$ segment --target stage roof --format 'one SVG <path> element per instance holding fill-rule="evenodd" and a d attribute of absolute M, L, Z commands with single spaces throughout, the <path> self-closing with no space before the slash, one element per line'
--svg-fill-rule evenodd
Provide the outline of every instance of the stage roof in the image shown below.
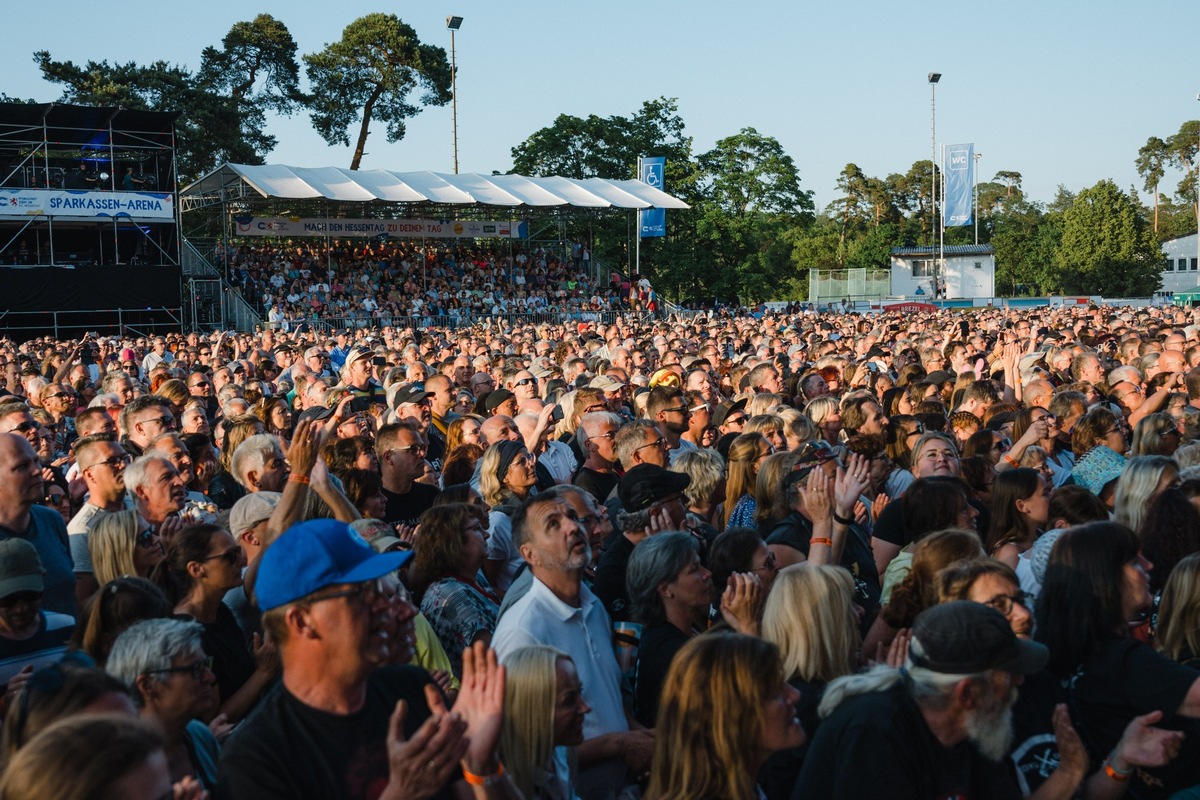
<path fill-rule="evenodd" d="M 247 165 L 227 163 L 207 174 L 182 190 L 181 199 L 214 195 L 240 184 L 248 186 L 264 198 L 297 199 L 321 198 L 341 202 L 429 203 L 449 205 L 476 205 L 510 207 L 555 207 L 639 209 L 649 208 L 688 209 L 688 204 L 637 180 L 577 179 L 512 175 L 452 174 L 423 171 L 352 170 L 334 167 L 306 168 L 281 165 Z"/>

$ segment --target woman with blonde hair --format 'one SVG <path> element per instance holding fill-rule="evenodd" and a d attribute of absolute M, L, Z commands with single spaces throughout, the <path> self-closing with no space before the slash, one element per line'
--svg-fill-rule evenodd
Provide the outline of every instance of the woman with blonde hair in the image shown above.
<path fill-rule="evenodd" d="M 128 576 L 149 578 L 151 571 L 165 557 L 165 549 L 161 538 L 153 527 L 144 525 L 138 512 L 131 510 L 99 513 L 86 540 L 96 582 L 101 587 L 118 578 Z"/>
<path fill-rule="evenodd" d="M 572 657 L 552 647 L 540 645 L 517 648 L 503 660 L 506 673 L 504 721 L 500 736 L 499 755 L 514 784 L 528 800 L 572 800 L 575 796 L 574 788 L 576 768 L 574 750 L 583 740 L 583 722 L 590 708 L 582 698 L 582 686 Z"/>
<path fill-rule="evenodd" d="M 754 516 L 754 525 L 761 531 L 770 531 L 792 512 L 792 497 L 785 484 L 785 478 L 802 458 L 798 451 L 787 451 L 773 454 L 764 461 L 758 471 L 755 486 L 756 509 Z"/>
<path fill-rule="evenodd" d="M 715 526 L 719 521 L 719 511 L 725 488 L 725 464 L 719 453 L 710 449 L 683 450 L 669 466 L 670 471 L 686 474 L 690 477 L 690 482 L 683 492 L 683 499 L 689 515 L 707 540 L 714 538 L 717 533 Z"/>
<path fill-rule="evenodd" d="M 737 436 L 729 446 L 725 500 L 722 516 L 722 528 L 733 527 L 753 527 L 757 508 L 755 492 L 758 471 L 763 462 L 774 453 L 775 449 L 763 435 L 755 432 L 748 432 Z"/>
<path fill-rule="evenodd" d="M 852 575 L 842 567 L 801 563 L 780 571 L 767 598 L 762 621 L 762 637 L 779 647 L 786 681 L 801 693 L 797 714 L 809 740 L 815 735 L 820 719 L 817 710 L 825 685 L 834 679 L 855 672 L 859 660 L 861 643 L 853 601 L 854 587 Z M 770 757 L 758 775 L 767 797 L 787 797 L 803 763 L 805 747 L 782 751 Z"/>
<path fill-rule="evenodd" d="M 1181 444 L 1182 437 L 1175 420 L 1170 414 L 1161 412 L 1147 415 L 1138 422 L 1134 429 L 1129 454 L 1133 456 L 1151 455 L 1172 456 Z"/>
<path fill-rule="evenodd" d="M 655 729 L 654 754 L 646 800 L 756 800 L 760 795 L 755 779 L 760 769 L 772 752 L 801 746 L 807 737 L 795 713 L 800 694 L 785 681 L 778 647 L 762 639 L 742 634 L 714 634 L 692 638 L 674 658 L 665 682 Z"/>
<path fill-rule="evenodd" d="M 1125 466 L 1116 482 L 1113 520 L 1137 532 L 1150 506 L 1162 492 L 1179 484 L 1179 471 L 1175 461 L 1167 456 L 1152 455 L 1132 457 Z"/>
<path fill-rule="evenodd" d="M 1172 571 L 1162 592 L 1155 634 L 1156 647 L 1162 654 L 1179 663 L 1195 667 L 1200 666 L 1200 553 L 1194 553 L 1179 561 Z"/>
<path fill-rule="evenodd" d="M 491 508 L 488 528 L 487 557 L 483 569 L 488 582 L 502 593 L 507 590 L 524 559 L 513 545 L 511 518 L 521 503 L 534 493 L 536 484 L 535 460 L 521 442 L 501 441 L 489 447 L 481 459 L 479 485 L 480 493 Z"/>
<path fill-rule="evenodd" d="M 758 433 L 765 437 L 777 452 L 788 449 L 782 418 L 774 414 L 759 414 L 749 416 L 743 429 L 743 434 Z"/>
<path fill-rule="evenodd" d="M 821 437 L 830 442 L 836 442 L 841 429 L 841 422 L 840 405 L 835 396 L 825 395 L 810 400 L 804 407 L 804 414 L 811 420 L 821 433 Z"/>
<path fill-rule="evenodd" d="M 793 408 L 787 407 L 780 407 L 774 413 L 782 420 L 785 439 L 788 450 L 795 450 L 805 443 L 822 438 L 815 424 L 805 415 Z"/>

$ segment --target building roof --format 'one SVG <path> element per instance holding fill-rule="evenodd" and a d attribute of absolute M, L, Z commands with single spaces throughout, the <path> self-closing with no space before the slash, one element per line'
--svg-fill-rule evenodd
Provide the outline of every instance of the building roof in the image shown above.
<path fill-rule="evenodd" d="M 948 245 L 941 249 L 941 253 L 947 256 L 990 255 L 995 253 L 995 248 L 988 244 L 981 245 Z M 929 256 L 939 256 L 939 247 L 897 247 L 890 250 L 892 256 L 922 255 Z"/>

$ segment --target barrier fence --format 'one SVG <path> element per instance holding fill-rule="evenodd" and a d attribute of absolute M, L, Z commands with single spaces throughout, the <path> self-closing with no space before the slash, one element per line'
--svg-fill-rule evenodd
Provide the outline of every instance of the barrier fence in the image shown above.
<path fill-rule="evenodd" d="M 55 339 L 78 339 L 86 332 L 95 332 L 102 335 L 120 335 L 127 333 L 139 336 L 152 334 L 183 331 L 182 307 L 158 307 L 138 309 L 106 309 L 51 311 L 0 311 L 0 332 L 20 341 L 39 335 L 51 334 Z"/>
<path fill-rule="evenodd" d="M 490 327 L 503 323 L 508 327 L 523 325 L 582 323 L 611 324 L 618 318 L 618 312 L 608 311 L 601 312 L 582 311 L 574 312 L 524 314 L 473 314 L 408 316 L 386 315 L 378 317 L 366 314 L 337 317 L 323 317 L 287 321 L 287 330 L 296 330 L 300 324 L 326 331 L 345 329 L 353 330 L 382 327 L 411 328 L 438 328 L 461 329 L 479 326 Z"/>

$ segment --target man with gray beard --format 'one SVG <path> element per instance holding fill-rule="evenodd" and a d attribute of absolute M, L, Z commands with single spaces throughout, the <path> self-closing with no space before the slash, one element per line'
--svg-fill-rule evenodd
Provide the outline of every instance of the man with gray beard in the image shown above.
<path fill-rule="evenodd" d="M 1024 677 L 1045 668 L 1049 652 L 1042 644 L 1018 639 L 1003 615 L 989 606 L 956 600 L 931 607 L 916 618 L 904 669 L 880 666 L 868 673 L 838 678 L 826 686 L 819 710 L 822 721 L 807 754 L 791 798 L 854 798 L 885 797 L 896 800 L 963 797 L 978 800 L 1022 797 L 1006 757 L 1012 737 L 1012 706 Z"/>

